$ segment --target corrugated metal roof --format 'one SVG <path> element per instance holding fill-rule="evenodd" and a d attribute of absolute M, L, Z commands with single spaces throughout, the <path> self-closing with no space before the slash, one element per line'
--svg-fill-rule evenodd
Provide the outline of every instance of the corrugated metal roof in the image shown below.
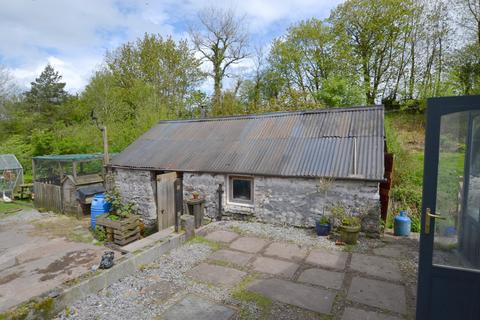
<path fill-rule="evenodd" d="M 1 154 L 0 157 L 0 170 L 23 169 L 21 165 L 15 156 L 16 155 L 10 154 Z"/>
<path fill-rule="evenodd" d="M 274 113 L 254 115 L 188 120 L 162 121 L 112 159 L 111 166 L 191 172 L 210 172 L 300 177 L 327 177 L 376 180 L 382 180 L 384 171 L 384 110 L 382 106 L 338 109 L 329 109 Z M 356 175 L 354 175 L 354 151 L 355 139 L 357 144 Z"/>

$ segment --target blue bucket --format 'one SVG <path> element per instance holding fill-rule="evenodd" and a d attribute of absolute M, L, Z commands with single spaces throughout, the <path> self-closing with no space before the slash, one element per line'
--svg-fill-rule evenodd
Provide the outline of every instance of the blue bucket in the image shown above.
<path fill-rule="evenodd" d="M 104 193 L 95 195 L 92 201 L 91 208 L 91 226 L 92 230 L 95 230 L 96 226 L 96 217 L 98 216 L 109 212 L 111 208 L 111 204 L 107 202 L 106 203 L 105 197 Z"/>

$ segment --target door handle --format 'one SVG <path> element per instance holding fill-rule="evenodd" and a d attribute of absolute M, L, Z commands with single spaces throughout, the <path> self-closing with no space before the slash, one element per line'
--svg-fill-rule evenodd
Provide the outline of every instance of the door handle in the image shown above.
<path fill-rule="evenodd" d="M 425 234 L 430 234 L 431 217 L 432 218 L 440 219 L 442 220 L 446 220 L 446 217 L 443 216 L 438 214 L 431 213 L 431 209 L 427 207 L 426 211 L 425 222 L 425 226 L 424 231 L 425 229 Z"/>

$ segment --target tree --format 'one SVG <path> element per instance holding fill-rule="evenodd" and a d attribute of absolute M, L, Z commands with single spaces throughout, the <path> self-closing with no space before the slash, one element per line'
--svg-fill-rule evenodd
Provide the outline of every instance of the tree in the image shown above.
<path fill-rule="evenodd" d="M 480 0 L 456 0 L 459 7 L 461 15 L 461 19 L 460 23 L 466 32 L 472 32 L 478 45 L 480 45 Z"/>
<path fill-rule="evenodd" d="M 349 63 L 350 47 L 345 45 L 346 38 L 339 34 L 335 34 L 329 24 L 323 21 L 314 18 L 309 20 L 302 21 L 290 27 L 285 35 L 274 41 L 269 57 L 270 69 L 283 79 L 281 94 L 286 97 L 286 102 L 292 107 L 316 107 L 333 103 L 332 99 L 323 100 L 329 95 L 322 94 L 325 88 L 335 91 L 334 86 L 341 83 L 353 87 L 357 86 L 356 82 L 359 80 Z M 355 103 L 358 99 L 354 101 L 347 98 L 342 100 L 333 99 L 341 105 Z M 330 83 L 330 78 L 336 79 Z M 345 81 L 338 80 L 345 77 Z"/>
<path fill-rule="evenodd" d="M 128 106 L 130 117 L 134 117 L 137 111 L 141 107 L 139 103 L 145 103 L 145 95 L 152 99 L 148 102 L 154 104 L 155 113 L 161 113 L 160 109 L 166 107 L 170 116 L 181 117 L 184 110 L 190 94 L 204 77 L 203 73 L 200 69 L 200 60 L 194 57 L 194 52 L 188 46 L 187 42 L 183 40 L 176 42 L 171 37 L 164 39 L 161 35 L 145 34 L 143 38 L 125 44 L 112 52 L 107 53 L 106 62 L 106 69 L 101 74 L 97 74 L 97 78 L 103 77 L 103 80 L 97 79 L 98 89 L 103 92 L 108 89 L 111 94 L 112 89 L 108 85 L 114 86 L 118 89 L 116 93 L 120 101 Z M 107 80 L 114 80 L 109 85 Z"/>
<path fill-rule="evenodd" d="M 350 45 L 353 51 L 353 63 L 358 64 L 363 78 L 364 93 L 368 104 L 374 104 L 379 94 L 379 90 L 384 86 L 389 77 L 388 72 L 394 63 L 401 55 L 403 48 L 400 40 L 402 35 L 408 27 L 409 18 L 412 13 L 414 3 L 410 0 L 380 0 L 376 1 L 364 0 L 349 0 L 335 8 L 329 19 L 334 25 L 337 34 L 345 32 L 348 37 Z"/>
<path fill-rule="evenodd" d="M 7 117 L 5 105 L 11 99 L 15 93 L 16 89 L 15 83 L 14 83 L 11 75 L 7 68 L 1 65 L 0 66 L 0 120 L 4 119 Z"/>
<path fill-rule="evenodd" d="M 212 64 L 212 71 L 208 74 L 213 78 L 214 84 L 213 105 L 214 113 L 217 114 L 221 113 L 222 82 L 231 66 L 239 62 L 248 56 L 247 48 L 248 42 L 248 33 L 243 29 L 244 21 L 243 17 L 236 17 L 232 10 L 227 10 L 217 9 L 212 7 L 201 12 L 199 17 L 203 30 L 191 27 L 190 32 L 195 48 L 200 52 L 203 57 Z"/>
<path fill-rule="evenodd" d="M 62 76 L 49 64 L 48 64 L 37 79 L 33 82 L 31 82 L 31 89 L 25 93 L 26 99 L 32 111 L 39 113 L 43 112 L 50 113 L 53 105 L 59 105 L 66 101 L 68 97 L 68 93 L 64 90 L 66 83 L 61 82 Z"/>
<path fill-rule="evenodd" d="M 452 63 L 450 76 L 458 94 L 468 95 L 473 94 L 480 94 L 480 45 L 473 43 L 465 46 L 455 51 L 450 59 Z"/>

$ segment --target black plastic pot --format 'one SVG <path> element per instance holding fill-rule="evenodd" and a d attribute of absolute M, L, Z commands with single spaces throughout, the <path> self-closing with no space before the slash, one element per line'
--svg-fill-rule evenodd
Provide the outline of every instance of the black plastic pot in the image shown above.
<path fill-rule="evenodd" d="M 329 234 L 331 229 L 331 227 L 330 223 L 322 224 L 318 221 L 316 223 L 316 232 L 318 236 L 325 236 Z"/>

